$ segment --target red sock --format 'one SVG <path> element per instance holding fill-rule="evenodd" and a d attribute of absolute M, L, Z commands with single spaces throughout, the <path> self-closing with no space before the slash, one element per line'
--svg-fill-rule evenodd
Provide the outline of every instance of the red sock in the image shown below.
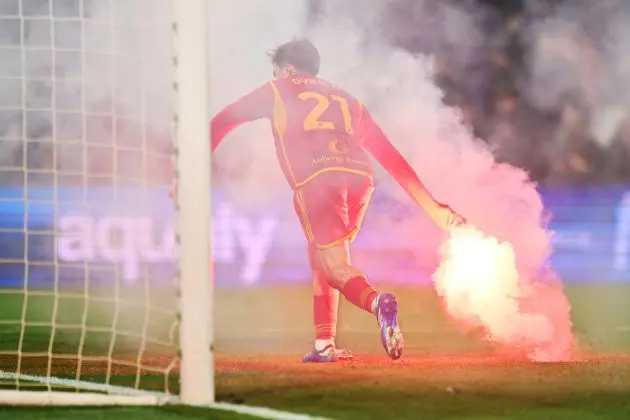
<path fill-rule="evenodd" d="M 368 312 L 372 313 L 372 304 L 378 294 L 374 287 L 369 284 L 366 278 L 362 277 L 354 277 L 347 282 L 341 291 L 348 301 L 360 308 Z"/>

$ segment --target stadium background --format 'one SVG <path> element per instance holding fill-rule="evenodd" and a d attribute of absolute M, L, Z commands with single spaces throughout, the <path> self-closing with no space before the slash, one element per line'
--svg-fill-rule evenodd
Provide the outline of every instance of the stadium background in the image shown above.
<path fill-rule="evenodd" d="M 51 189 L 29 188 L 27 204 L 10 197 L 21 197 L 23 190 L 4 186 L 0 191 L 1 228 L 9 231 L 0 235 L 0 256 L 15 263 L 0 265 L 0 280 L 4 287 L 21 288 L 24 282 L 24 263 L 19 262 L 26 254 L 33 265 L 29 271 L 29 283 L 33 288 L 52 285 L 56 260 L 60 281 L 81 286 L 85 272 L 82 262 L 95 269 L 90 275 L 92 282 L 109 282 L 116 271 L 126 284 L 135 284 L 147 271 L 154 281 L 169 285 L 173 277 L 172 263 L 174 259 L 173 224 L 174 216 L 166 188 L 143 189 L 130 187 L 119 189 L 117 198 L 105 199 L 107 187 L 95 187 L 89 192 L 94 195 L 86 212 L 80 188 L 63 187 L 58 191 L 65 201 L 55 206 L 49 200 Z M 566 284 L 630 282 L 630 191 L 622 187 L 591 186 L 542 188 L 546 208 L 553 216 L 550 226 L 555 233 L 552 264 Z M 291 211 L 289 194 L 274 199 L 254 211 L 229 200 L 219 187 L 214 193 L 214 238 L 217 287 L 243 287 L 280 284 L 309 283 L 303 235 Z M 373 206 L 365 221 L 366 227 L 354 245 L 355 258 L 377 283 L 428 286 L 437 262 L 437 252 L 441 236 L 430 220 L 418 213 L 413 206 L 380 190 L 373 197 Z M 413 220 L 414 228 L 405 235 L 388 235 L 388 228 L 383 219 L 396 223 Z M 26 223 L 30 235 L 19 232 Z"/>

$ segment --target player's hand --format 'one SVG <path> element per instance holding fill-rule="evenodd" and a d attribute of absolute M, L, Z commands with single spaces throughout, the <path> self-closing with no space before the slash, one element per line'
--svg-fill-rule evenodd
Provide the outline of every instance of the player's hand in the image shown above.
<path fill-rule="evenodd" d="M 439 209 L 440 217 L 438 221 L 436 221 L 438 225 L 442 230 L 447 231 L 452 228 L 462 226 L 466 224 L 466 219 L 446 205 L 440 204 Z"/>
<path fill-rule="evenodd" d="M 437 226 L 445 232 L 454 227 L 460 226 L 466 223 L 466 220 L 460 215 L 454 211 L 448 206 L 440 203 L 432 196 L 428 192 L 422 183 L 418 180 L 405 185 L 406 190 L 420 208 L 424 210 L 426 213 Z"/>
<path fill-rule="evenodd" d="M 449 227 L 460 227 L 466 225 L 467 221 L 464 217 L 459 214 L 451 209 L 451 217 L 449 221 Z"/>

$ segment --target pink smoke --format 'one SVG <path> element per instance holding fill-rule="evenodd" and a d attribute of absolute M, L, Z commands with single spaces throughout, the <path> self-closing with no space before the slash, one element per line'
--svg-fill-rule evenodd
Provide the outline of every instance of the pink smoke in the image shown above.
<path fill-rule="evenodd" d="M 476 261 L 470 261 L 461 255 L 458 263 L 466 265 L 463 270 L 471 281 L 466 291 L 445 288 L 444 267 L 448 266 L 456 232 L 452 232 L 441 251 L 441 263 L 433 278 L 438 292 L 445 300 L 445 307 L 450 315 L 469 326 L 481 325 L 485 328 L 489 340 L 528 356 L 531 360 L 544 361 L 566 360 L 571 358 L 574 345 L 570 315 L 570 303 L 564 294 L 562 282 L 549 266 L 552 233 L 546 228 L 549 215 L 545 213 L 542 201 L 535 184 L 531 182 L 525 172 L 509 165 L 496 163 L 486 145 L 471 138 L 469 132 L 458 121 L 456 113 L 444 113 L 440 124 L 453 127 L 447 131 L 452 137 L 434 143 L 431 160 L 417 159 L 416 167 L 424 167 L 425 178 L 440 199 L 448 203 L 467 218 L 471 225 L 480 230 L 475 233 L 468 232 L 468 253 L 478 253 L 485 246 L 485 255 L 479 255 Z M 479 276 L 497 276 L 491 284 Z M 481 267 L 483 258 L 492 260 L 484 262 L 490 267 Z M 457 137 L 466 136 L 467 142 Z M 480 291 L 485 286 L 488 290 Z"/>

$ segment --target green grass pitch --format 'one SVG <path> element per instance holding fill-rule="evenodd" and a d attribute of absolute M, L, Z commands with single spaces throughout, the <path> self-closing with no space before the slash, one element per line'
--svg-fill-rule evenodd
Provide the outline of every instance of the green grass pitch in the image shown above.
<path fill-rule="evenodd" d="M 630 418 L 630 285 L 570 286 L 567 293 L 572 303 L 574 328 L 580 344 L 579 360 L 565 363 L 535 363 L 507 359 L 481 340 L 476 332 L 461 332 L 442 312 L 438 299 L 430 289 L 395 288 L 401 304 L 401 322 L 406 334 L 406 353 L 403 361 L 393 362 L 387 359 L 380 345 L 374 319 L 343 302 L 339 326 L 339 345 L 350 347 L 357 355 L 356 361 L 331 365 L 302 365 L 299 357 L 311 347 L 310 287 L 289 287 L 219 290 L 216 294 L 215 321 L 216 375 L 217 398 L 221 401 L 265 407 L 338 419 L 561 419 L 582 420 Z M 156 367 L 166 367 L 172 360 L 173 348 L 167 343 L 176 335 L 170 314 L 164 308 L 175 307 L 171 296 L 151 295 L 150 311 L 145 311 L 148 296 L 144 291 L 126 291 L 116 319 L 114 302 L 103 299 L 86 301 L 78 297 L 64 297 L 57 304 L 55 342 L 50 342 L 51 325 L 47 325 L 55 311 L 54 301 L 47 296 L 29 296 L 26 313 L 28 324 L 24 337 L 24 350 L 44 356 L 22 358 L 23 372 L 42 375 L 49 367 L 55 376 L 76 378 L 77 360 L 56 358 L 49 364 L 45 354 L 51 347 L 55 353 L 75 354 L 82 343 L 86 358 L 109 351 L 112 337 L 117 338 L 111 352 L 116 358 L 125 360 L 137 354 L 143 334 L 159 341 L 145 342 L 146 355 L 143 361 Z M 248 417 L 226 412 L 177 407 L 123 408 L 20 408 L 0 407 L 0 418 L 23 419 L 239 419 Z M 20 327 L 6 320 L 19 320 L 24 309 L 22 295 L 0 293 L 0 353 L 17 349 Z M 148 371 L 139 372 L 131 366 L 117 365 L 111 368 L 111 384 L 132 386 L 137 380 L 142 387 L 162 390 L 166 384 L 177 393 L 177 370 L 167 377 Z M 82 365 L 81 379 L 103 382 L 108 364 L 96 359 Z M 7 353 L 0 355 L 0 369 L 12 371 L 15 367 L 16 357 Z M 75 327 L 84 321 L 90 326 L 83 340 Z M 119 334 L 112 336 L 111 327 L 114 321 Z M 5 381 L 2 387 L 11 388 L 15 384 Z"/>

